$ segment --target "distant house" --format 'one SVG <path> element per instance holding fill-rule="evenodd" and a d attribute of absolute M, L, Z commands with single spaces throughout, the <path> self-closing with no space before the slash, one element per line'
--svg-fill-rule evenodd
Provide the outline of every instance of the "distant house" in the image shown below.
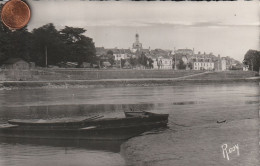
<path fill-rule="evenodd" d="M 165 58 L 161 56 L 157 58 L 153 58 L 152 60 L 154 61 L 153 66 L 154 69 L 172 69 L 172 59 L 170 58 Z"/>
<path fill-rule="evenodd" d="M 214 68 L 214 62 L 210 61 L 194 61 L 192 65 L 193 66 L 193 70 L 213 70 Z"/>
<path fill-rule="evenodd" d="M 82 68 L 91 68 L 91 63 L 83 62 L 82 63 L 80 66 Z"/>
<path fill-rule="evenodd" d="M 104 68 L 111 67 L 111 63 L 109 62 L 103 62 L 103 66 L 106 67 Z"/>
<path fill-rule="evenodd" d="M 192 55 L 192 56 L 189 61 L 190 61 L 192 65 L 192 69 L 195 70 L 216 70 L 216 65 L 218 68 L 217 62 L 218 64 L 217 59 L 212 53 L 208 54 L 207 55 L 204 51 L 204 54 L 201 54 L 199 51 L 198 54 L 196 54 Z"/>
<path fill-rule="evenodd" d="M 225 57 L 220 57 L 220 55 L 218 55 L 218 58 L 214 61 L 214 65 L 215 65 L 214 69 L 218 71 L 226 71 L 227 69 L 227 61 Z"/>
<path fill-rule="evenodd" d="M 132 54 L 130 49 L 120 49 L 114 48 L 116 49 L 109 49 L 113 51 L 113 55 L 115 60 L 117 61 L 123 59 L 130 59 L 131 58 L 133 54 Z"/>
<path fill-rule="evenodd" d="M 29 63 L 25 61 L 20 58 L 11 58 L 6 61 L 2 63 L 2 68 L 7 69 L 23 70 L 28 70 L 30 67 Z"/>
<path fill-rule="evenodd" d="M 243 65 L 243 71 L 248 71 L 249 69 L 249 65 Z M 260 73 L 260 68 L 259 71 Z"/>
<path fill-rule="evenodd" d="M 114 53 L 113 55 L 115 60 L 118 61 L 122 59 L 128 59 L 131 57 L 127 55 L 129 54 L 121 53 L 115 53 L 117 54 Z"/>

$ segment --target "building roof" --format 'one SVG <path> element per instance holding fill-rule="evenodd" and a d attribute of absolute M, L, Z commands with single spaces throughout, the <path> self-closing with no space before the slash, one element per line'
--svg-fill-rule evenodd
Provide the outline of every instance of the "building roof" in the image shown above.
<path fill-rule="evenodd" d="M 114 54 L 122 54 L 126 53 L 130 54 L 131 52 L 131 50 L 129 49 L 109 49 L 112 50 Z"/>
<path fill-rule="evenodd" d="M 176 60 L 180 60 L 184 57 L 188 59 L 187 55 L 183 54 L 182 54 L 176 53 L 178 54 L 175 54 L 172 56 L 174 60 L 176 56 Z"/>
<path fill-rule="evenodd" d="M 213 61 L 218 60 L 218 57 L 214 56 L 216 55 L 210 54 L 195 54 L 191 57 L 189 58 L 193 59 L 197 58 L 202 59 L 211 59 Z"/>
<path fill-rule="evenodd" d="M 174 52 L 176 53 L 184 54 L 188 54 L 192 55 L 193 54 L 193 50 L 191 49 L 179 49 Z"/>
<path fill-rule="evenodd" d="M 141 51 L 145 53 L 149 53 L 151 51 L 148 49 L 142 49 Z"/>
<path fill-rule="evenodd" d="M 170 53 L 170 51 L 159 49 L 154 49 L 156 50 L 151 50 L 148 56 L 153 57 L 151 58 L 156 58 L 160 57 L 167 58 L 167 59 L 171 58 Z"/>

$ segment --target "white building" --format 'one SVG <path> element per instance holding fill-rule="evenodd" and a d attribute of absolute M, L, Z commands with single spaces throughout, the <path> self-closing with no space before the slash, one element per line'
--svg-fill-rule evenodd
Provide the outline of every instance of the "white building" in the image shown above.
<path fill-rule="evenodd" d="M 221 58 L 221 70 L 223 71 L 227 70 L 227 66 L 226 59 L 225 58 Z"/>
<path fill-rule="evenodd" d="M 115 59 L 116 60 L 127 59 L 131 58 L 129 57 L 131 56 L 125 53 L 117 53 L 113 54 L 113 55 Z"/>
<path fill-rule="evenodd" d="M 214 68 L 214 63 L 212 62 L 204 62 L 206 61 L 200 62 L 196 61 L 194 62 L 193 63 L 193 69 L 196 70 L 213 70 Z"/>
<path fill-rule="evenodd" d="M 159 58 L 153 58 L 153 62 L 154 60 L 153 65 L 154 69 L 172 69 L 172 59 L 168 58 L 164 58 L 160 56 Z"/>
<path fill-rule="evenodd" d="M 249 65 L 243 65 L 243 71 L 248 71 L 249 69 Z M 260 74 L 260 70 L 259 68 L 259 72 Z"/>

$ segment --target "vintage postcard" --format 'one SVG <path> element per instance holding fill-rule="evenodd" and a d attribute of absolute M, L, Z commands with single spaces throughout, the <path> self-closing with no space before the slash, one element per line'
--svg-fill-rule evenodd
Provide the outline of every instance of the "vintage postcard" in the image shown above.
<path fill-rule="evenodd" d="M 259 69 L 260 65 L 259 18 L 259 1 L 218 2 L 154 2 L 108 1 L 52 0 L 5 0 L 0 3 L 0 166 L 43 166 L 47 165 L 66 166 L 125 166 L 139 165 L 150 166 L 201 166 L 206 165 L 253 166 L 259 165 Z"/>

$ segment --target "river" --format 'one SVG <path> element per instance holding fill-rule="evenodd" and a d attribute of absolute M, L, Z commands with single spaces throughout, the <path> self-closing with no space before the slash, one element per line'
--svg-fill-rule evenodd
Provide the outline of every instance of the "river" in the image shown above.
<path fill-rule="evenodd" d="M 92 88 L 72 88 L 9 90 L 0 90 L 0 122 L 3 123 L 12 118 L 46 118 L 76 116 L 99 114 L 105 115 L 105 117 L 120 117 L 124 116 L 123 111 L 131 108 L 144 110 L 159 113 L 169 113 L 169 123 L 167 129 L 157 130 L 151 131 L 122 142 L 104 142 L 45 140 L 0 139 L 0 166 L 23 166 L 34 165 L 43 166 L 47 165 L 68 166 L 76 165 L 79 166 L 97 166 L 106 165 L 111 166 L 134 165 L 173 165 L 184 166 L 191 165 L 195 166 L 208 165 L 233 165 L 250 166 L 259 165 L 258 154 L 258 108 L 259 88 L 257 83 L 220 83 L 218 84 L 190 84 L 171 86 L 145 87 Z M 229 154 L 229 160 L 224 155 L 222 147 L 225 143 L 230 148 L 236 145 L 239 145 L 239 154 L 236 152 Z"/>

